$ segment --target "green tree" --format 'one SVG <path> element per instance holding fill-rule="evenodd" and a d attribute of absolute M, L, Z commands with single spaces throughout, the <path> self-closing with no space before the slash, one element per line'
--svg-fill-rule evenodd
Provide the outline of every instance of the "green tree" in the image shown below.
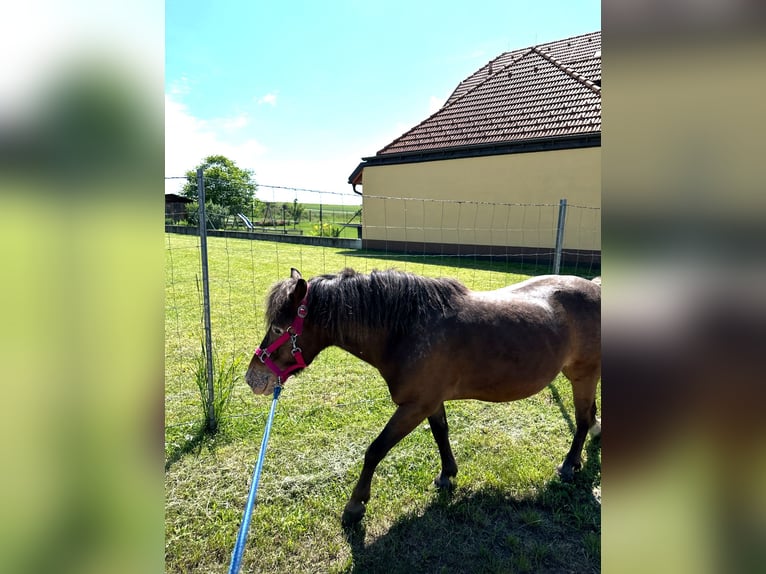
<path fill-rule="evenodd" d="M 206 219 L 209 225 L 216 229 L 223 229 L 226 223 L 227 214 L 225 208 L 217 204 L 206 201 Z M 187 204 L 187 220 L 190 225 L 194 226 L 198 226 L 199 222 L 199 203 L 196 201 Z"/>
<path fill-rule="evenodd" d="M 254 195 L 257 189 L 253 172 L 237 167 L 233 161 L 221 155 L 214 155 L 208 157 L 193 170 L 188 171 L 186 175 L 187 181 L 182 190 L 183 195 L 198 201 L 197 169 L 202 168 L 204 181 L 206 204 L 210 203 L 223 207 L 231 216 L 240 213 L 250 213 L 253 208 L 253 202 L 258 202 Z"/>
<path fill-rule="evenodd" d="M 297 197 L 293 203 L 292 217 L 293 217 L 294 224 L 300 223 L 304 212 L 304 206 L 298 203 Z"/>

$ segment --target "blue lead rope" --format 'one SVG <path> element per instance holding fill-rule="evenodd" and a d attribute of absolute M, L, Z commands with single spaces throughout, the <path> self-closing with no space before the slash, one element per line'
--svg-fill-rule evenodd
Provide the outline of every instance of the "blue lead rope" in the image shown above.
<path fill-rule="evenodd" d="M 242 521 L 239 529 L 236 543 L 233 551 L 229 570 L 229 574 L 238 574 L 241 566 L 241 562 L 248 534 L 252 511 L 256 496 L 268 441 L 278 399 L 281 392 L 281 386 L 277 385 L 274 389 L 273 399 L 264 433 L 257 462 L 255 467 L 248 497 Z"/>

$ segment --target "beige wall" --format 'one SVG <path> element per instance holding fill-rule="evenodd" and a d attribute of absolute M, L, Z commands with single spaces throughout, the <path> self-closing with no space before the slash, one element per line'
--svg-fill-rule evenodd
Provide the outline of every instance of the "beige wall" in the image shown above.
<path fill-rule="evenodd" d="M 579 149 L 502 155 L 395 165 L 365 167 L 363 175 L 363 237 L 368 240 L 419 242 L 451 244 L 545 248 L 554 246 L 559 199 L 566 197 L 568 204 L 564 249 L 600 250 L 600 208 L 600 191 L 601 147 Z"/>

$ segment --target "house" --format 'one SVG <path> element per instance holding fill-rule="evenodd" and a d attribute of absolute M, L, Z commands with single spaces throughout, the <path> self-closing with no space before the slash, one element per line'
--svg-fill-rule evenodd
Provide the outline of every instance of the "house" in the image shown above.
<path fill-rule="evenodd" d="M 183 196 L 173 193 L 165 193 L 165 216 L 166 220 L 170 219 L 174 222 L 185 220 L 187 216 L 186 204 L 191 203 L 193 200 Z"/>
<path fill-rule="evenodd" d="M 560 199 L 567 199 L 568 206 L 564 238 L 564 261 L 600 263 L 601 75 L 601 31 L 502 53 L 461 82 L 438 111 L 359 164 L 348 179 L 355 192 L 363 196 L 363 248 L 414 253 L 470 253 L 497 256 L 533 255 L 545 260 L 552 257 Z"/>

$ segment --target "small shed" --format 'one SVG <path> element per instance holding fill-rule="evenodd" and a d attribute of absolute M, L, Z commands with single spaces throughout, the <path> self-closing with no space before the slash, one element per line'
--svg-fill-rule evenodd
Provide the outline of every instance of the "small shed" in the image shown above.
<path fill-rule="evenodd" d="M 187 214 L 186 205 L 194 200 L 174 193 L 165 193 L 165 218 L 176 222 L 187 219 Z"/>

